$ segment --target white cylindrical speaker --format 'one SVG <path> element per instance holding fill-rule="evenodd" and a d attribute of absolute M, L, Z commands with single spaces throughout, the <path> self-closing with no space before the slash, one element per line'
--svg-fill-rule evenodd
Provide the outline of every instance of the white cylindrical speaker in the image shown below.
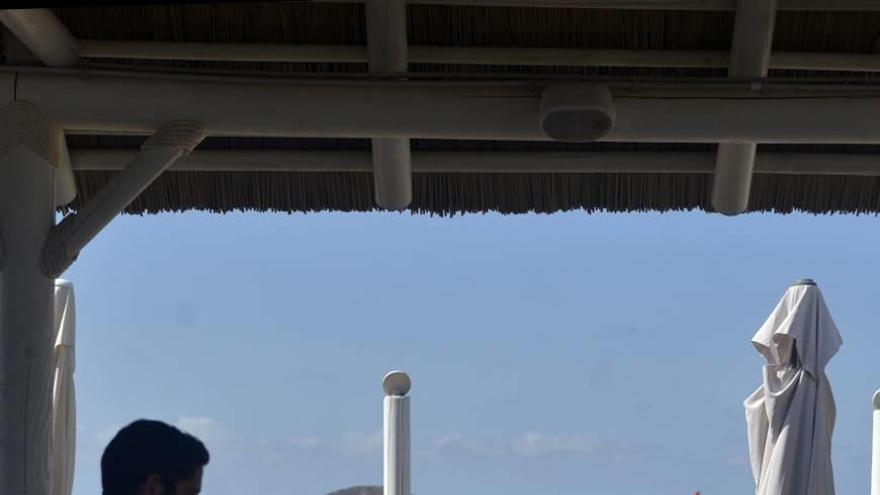
<path fill-rule="evenodd" d="M 555 84 L 548 87 L 542 92 L 539 115 L 540 128 L 547 136 L 557 141 L 568 142 L 586 142 L 599 140 L 607 135 L 614 128 L 615 112 L 610 91 L 606 86 L 593 84 Z"/>

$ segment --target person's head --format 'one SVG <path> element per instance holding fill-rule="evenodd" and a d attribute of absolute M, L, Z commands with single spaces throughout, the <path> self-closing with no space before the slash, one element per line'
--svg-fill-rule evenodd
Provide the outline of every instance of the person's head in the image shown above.
<path fill-rule="evenodd" d="M 210 456 L 203 443 L 193 436 L 162 422 L 142 419 L 134 422 L 120 430 L 107 446 L 102 456 L 101 467 L 103 495 L 196 495 L 200 492 L 203 467 L 208 464 Z"/>

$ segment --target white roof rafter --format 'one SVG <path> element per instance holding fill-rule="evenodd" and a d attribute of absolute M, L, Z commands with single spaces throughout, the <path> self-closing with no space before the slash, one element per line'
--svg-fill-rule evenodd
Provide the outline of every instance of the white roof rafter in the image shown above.
<path fill-rule="evenodd" d="M 770 58 L 776 16 L 777 0 L 738 0 L 730 58 L 729 73 L 730 78 L 763 78 L 767 75 Z M 754 166 L 757 143 L 752 141 L 718 143 L 716 166 L 711 199 L 713 207 L 718 211 L 727 215 L 736 215 L 747 211 L 749 201 L 752 170 Z"/>

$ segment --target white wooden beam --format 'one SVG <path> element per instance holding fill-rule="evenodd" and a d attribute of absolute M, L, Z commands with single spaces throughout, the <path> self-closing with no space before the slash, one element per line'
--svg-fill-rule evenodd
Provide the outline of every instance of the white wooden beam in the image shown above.
<path fill-rule="evenodd" d="M 39 66 L 43 64 L 36 55 L 33 54 L 30 50 L 9 28 L 4 25 L 0 25 L 0 30 L 2 34 L 4 58 L 5 65 L 16 66 Z"/>
<path fill-rule="evenodd" d="M 410 0 L 410 3 L 430 4 L 499 6 L 524 7 L 590 8 L 597 9 L 632 9 L 641 10 L 645 9 L 668 10 L 736 10 L 736 0 L 481 0 L 474 2 L 467 0 Z M 874 0 L 779 0 L 781 10 L 852 11 L 875 11 L 880 9 L 880 5 Z"/>
<path fill-rule="evenodd" d="M 769 69 L 825 71 L 860 72 L 880 72 L 880 57 L 876 54 L 828 53 L 814 52 L 775 52 L 770 55 Z"/>
<path fill-rule="evenodd" d="M 9 9 L 0 11 L 0 20 L 17 37 L 46 65 L 50 67 L 66 67 L 74 65 L 79 58 L 77 41 L 66 28 L 49 9 Z"/>
<path fill-rule="evenodd" d="M 778 0 L 738 0 L 735 18 L 728 74 L 730 78 L 755 78 L 766 77 L 769 66 L 776 16 L 776 8 Z"/>
<path fill-rule="evenodd" d="M 408 47 L 408 63 L 467 65 L 505 65 L 591 67 L 684 68 L 727 68 L 730 61 L 730 52 L 715 50 L 641 50 L 520 47 L 481 47 L 419 46 Z M 367 63 L 367 51 L 364 45 L 316 45 L 237 43 L 204 43 L 108 40 L 80 40 L 80 53 L 83 58 L 117 59 L 302 63 L 307 62 L 348 63 Z M 777 69 L 827 71 L 880 72 L 880 57 L 874 54 L 804 52 L 775 52 L 770 55 L 769 68 Z"/>
<path fill-rule="evenodd" d="M 377 74 L 403 73 L 407 71 L 407 9 L 405 0 L 366 0 L 367 50 L 370 71 Z M 379 207 L 391 210 L 402 210 L 408 206 L 412 198 L 411 152 L 409 138 L 391 137 L 371 139 L 373 155 L 375 202 Z"/>
<path fill-rule="evenodd" d="M 369 68 L 372 73 L 396 73 L 405 72 L 407 68 L 407 29 L 406 2 L 402 0 L 367 0 L 365 8 L 367 35 L 367 48 Z"/>
<path fill-rule="evenodd" d="M 291 63 L 304 62 L 367 63 L 367 48 L 363 45 L 339 45 L 252 43 L 223 43 L 108 40 L 79 39 L 80 55 L 85 58 L 103 58 L 157 60 L 166 60 L 275 62 Z"/>
<path fill-rule="evenodd" d="M 756 149 L 756 142 L 735 142 L 733 143 L 719 143 L 716 155 L 716 163 L 712 186 L 711 201 L 714 210 L 725 215 L 732 216 L 745 212 L 748 206 L 750 195 L 751 180 L 755 161 Z"/>
<path fill-rule="evenodd" d="M 53 278 L 60 276 L 75 260 L 82 249 L 170 165 L 180 157 L 192 151 L 204 137 L 202 126 L 198 123 L 182 121 L 171 123 L 161 127 L 142 147 L 139 153 L 122 170 L 118 175 L 76 213 L 68 216 L 52 230 L 45 247 L 42 259 L 42 267 L 45 273 Z"/>
<path fill-rule="evenodd" d="M 543 88 L 541 84 L 425 82 L 256 81 L 216 76 L 205 80 L 175 76 L 111 76 L 20 72 L 17 77 L 17 98 L 38 104 L 69 133 L 151 133 L 166 122 L 191 119 L 204 123 L 206 134 L 223 136 L 384 137 L 542 141 L 550 140 L 538 126 L 538 109 Z M 816 91 L 810 89 L 774 91 L 769 84 L 761 94 L 729 89 L 707 90 L 663 89 L 630 91 L 613 87 L 614 128 L 603 140 L 622 142 L 727 142 L 880 144 L 880 130 L 875 121 L 880 109 L 880 96 L 856 87 Z"/>
<path fill-rule="evenodd" d="M 53 336 L 53 280 L 42 273 L 39 266 L 40 253 L 54 222 L 55 209 L 53 183 L 57 154 L 53 147 L 57 130 L 43 113 L 28 103 L 15 102 L 0 109 L 0 229 L 6 258 L 0 274 L 0 372 L 0 494 L 48 494 L 50 489 L 50 451 Z"/>
<path fill-rule="evenodd" d="M 413 4 L 464 5 L 475 5 L 495 7 L 502 6 L 517 7 L 566 8 L 611 9 L 660 10 L 696 10 L 707 11 L 724 10 L 731 11 L 736 9 L 736 0 L 479 0 L 475 2 L 470 0 L 408 0 Z M 875 0 L 779 0 L 779 10 L 812 11 L 880 11 L 880 4 Z M 344 3 L 356 3 L 363 0 L 316 0 L 321 2 Z"/>
<path fill-rule="evenodd" d="M 61 131 L 53 136 L 56 141 L 55 146 L 58 151 L 58 164 L 55 176 L 55 190 L 54 195 L 56 206 L 62 206 L 71 202 L 75 199 L 77 191 L 70 162 L 69 152 L 64 134 Z"/>
<path fill-rule="evenodd" d="M 417 151 L 412 154 L 412 168 L 415 173 L 684 173 L 710 174 L 714 172 L 715 153 L 707 152 L 647 151 L 602 151 L 580 152 L 540 151 Z M 186 172 L 308 172 L 313 173 L 354 172 L 367 173 L 372 170 L 372 155 L 367 151 L 228 150 L 199 150 L 176 161 L 167 170 Z M 754 174 L 880 176 L 880 154 L 832 153 L 768 152 L 757 155 Z M 105 149 L 73 149 L 70 154 L 74 171 L 119 171 L 137 155 L 137 150 Z"/>
<path fill-rule="evenodd" d="M 25 65 L 31 64 L 30 58 L 35 57 L 47 67 L 72 67 L 78 60 L 78 42 L 50 9 L 11 9 L 9 10 L 0 10 L 0 20 L 15 40 L 5 39 L 7 54 L 7 64 L 26 62 Z M 58 206 L 67 204 L 75 198 L 76 189 L 67 157 L 67 149 L 63 133 L 53 135 L 58 142 L 53 144 L 59 152 L 58 170 L 55 176 L 55 199 Z"/>
<path fill-rule="evenodd" d="M 376 204 L 381 208 L 391 210 L 404 210 L 412 200 L 412 177 L 410 139 L 404 138 L 373 138 L 371 142 L 373 159 L 374 183 Z"/>
<path fill-rule="evenodd" d="M 777 0 L 738 0 L 734 28 L 729 70 L 729 76 L 733 78 L 762 78 L 767 75 L 776 16 Z M 756 143 L 752 141 L 745 142 L 719 142 L 711 201 L 715 210 L 726 215 L 735 215 L 746 211 L 749 202 L 752 170 L 754 166 L 756 147 Z"/>

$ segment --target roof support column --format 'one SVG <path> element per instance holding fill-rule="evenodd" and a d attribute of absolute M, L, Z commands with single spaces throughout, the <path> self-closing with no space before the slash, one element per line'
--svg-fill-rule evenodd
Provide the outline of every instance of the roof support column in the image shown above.
<path fill-rule="evenodd" d="M 365 8 L 367 28 L 369 70 L 375 73 L 402 73 L 407 71 L 406 3 L 404 0 L 367 0 Z M 404 210 L 412 201 L 411 142 L 405 138 L 373 138 L 372 143 L 374 183 L 376 204 L 382 208 L 393 210 Z M 425 119 L 431 118 L 426 114 Z"/>
<path fill-rule="evenodd" d="M 777 0 L 738 0 L 735 21 L 729 69 L 729 78 L 766 78 L 769 64 L 776 13 Z M 752 174 L 756 151 L 756 142 L 732 142 L 718 144 L 716 164 L 711 201 L 715 210 L 726 215 L 736 215 L 745 211 L 748 207 Z"/>
<path fill-rule="evenodd" d="M 50 449 L 53 348 L 52 330 L 54 280 L 40 270 L 40 253 L 55 220 L 54 178 L 58 161 L 57 141 L 61 131 L 50 123 L 37 107 L 25 102 L 13 102 L 0 109 L 0 236 L 3 248 L 0 252 L 0 493 L 12 495 L 48 495 L 51 486 Z"/>
<path fill-rule="evenodd" d="M 120 213 L 165 170 L 179 158 L 190 153 L 204 138 L 203 128 L 199 123 L 183 121 L 169 124 L 161 128 L 143 145 L 139 154 L 108 184 L 95 196 L 77 212 L 68 216 L 52 230 L 45 247 L 42 262 L 44 272 L 54 278 L 62 274 L 76 259 L 79 253 L 114 217 Z"/>
<path fill-rule="evenodd" d="M 6 28 L 3 33 L 7 64 L 33 65 L 41 63 L 49 67 L 67 67 L 75 65 L 79 58 L 78 42 L 54 14 L 50 9 L 9 9 L 0 11 L 0 20 Z M 61 153 L 56 178 L 55 191 L 56 205 L 65 205 L 74 200 L 76 193 L 76 187 L 69 161 L 65 139 L 62 132 L 52 137 L 58 140 L 58 149 Z"/>

